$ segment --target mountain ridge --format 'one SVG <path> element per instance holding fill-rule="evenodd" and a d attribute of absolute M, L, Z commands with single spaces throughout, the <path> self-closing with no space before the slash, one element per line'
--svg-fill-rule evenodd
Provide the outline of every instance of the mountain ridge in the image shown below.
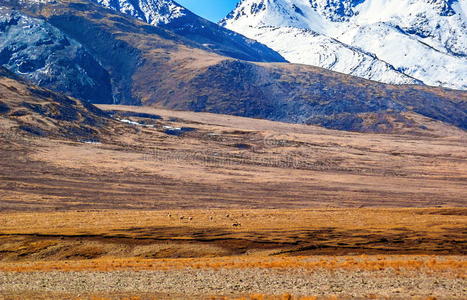
<path fill-rule="evenodd" d="M 116 1 L 106 0 L 90 0 L 105 7 L 139 19 L 149 24 L 170 30 L 190 40 L 194 41 L 219 54 L 243 60 L 263 62 L 286 62 L 286 60 L 279 54 L 266 46 L 220 26 L 196 15 L 186 8 L 171 0 L 120 0 Z"/>

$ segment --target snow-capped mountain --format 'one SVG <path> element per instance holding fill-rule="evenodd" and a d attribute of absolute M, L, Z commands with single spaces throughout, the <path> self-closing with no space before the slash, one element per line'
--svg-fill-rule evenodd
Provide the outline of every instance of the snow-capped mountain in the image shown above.
<path fill-rule="evenodd" d="M 279 63 L 255 63 L 218 55 L 197 41 L 207 37 L 218 39 L 219 52 L 229 50 L 222 39 L 230 31 L 196 16 L 192 19 L 176 18 L 169 23 L 175 30 L 160 26 L 154 27 L 90 1 L 76 0 L 53 1 L 47 4 L 37 6 L 30 0 L 24 5 L 12 0 L 11 4 L 0 4 L 0 65 L 35 84 L 95 103 L 110 103 L 128 105 L 146 105 L 172 109 L 226 114 L 285 122 L 321 125 L 332 129 L 387 133 L 402 127 L 410 131 L 426 130 L 430 127 L 419 127 L 417 119 L 422 116 L 451 124 L 463 129 L 467 128 L 466 100 L 467 92 L 416 85 L 389 85 L 306 65 Z M 184 26 L 194 28 L 192 37 L 187 29 L 184 37 L 176 33 L 184 30 Z M 241 52 L 233 39 L 228 41 L 237 55 Z M 213 25 L 202 31 L 203 24 Z M 32 107 L 42 113 L 43 107 Z M 59 116 L 69 118 L 66 111 Z M 48 93 L 43 94 L 39 97 L 48 98 Z"/>
<path fill-rule="evenodd" d="M 152 25 L 168 29 L 203 46 L 203 47 L 219 54 L 245 60 L 265 62 L 287 62 L 281 55 L 264 45 L 209 21 L 198 16 L 179 4 L 172 0 L 90 0 L 103 6 L 137 18 Z"/>
<path fill-rule="evenodd" d="M 167 24 L 173 20 L 185 16 L 190 13 L 188 10 L 172 1 L 162 0 L 93 0 L 93 1 L 105 6 L 140 19 L 150 24 L 154 25 Z"/>
<path fill-rule="evenodd" d="M 378 81 L 397 84 L 422 82 L 428 85 L 448 87 L 467 90 L 467 0 L 243 0 L 220 24 L 228 28 L 267 45 L 278 52 L 291 62 L 314 65 L 337 71 Z"/>

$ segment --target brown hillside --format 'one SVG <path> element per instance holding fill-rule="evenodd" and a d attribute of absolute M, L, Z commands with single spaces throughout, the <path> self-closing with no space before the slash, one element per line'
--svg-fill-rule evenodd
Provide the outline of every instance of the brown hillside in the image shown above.
<path fill-rule="evenodd" d="M 10 72 L 0 67 L 0 118 L 2 126 L 2 134 L 6 135 L 23 134 L 29 134 L 37 136 L 62 137 L 74 140 L 99 140 L 101 135 L 105 133 L 109 133 L 108 126 L 111 121 L 107 114 L 88 103 L 84 102 L 29 84 Z M 3 142 L 11 142 L 8 139 Z"/>

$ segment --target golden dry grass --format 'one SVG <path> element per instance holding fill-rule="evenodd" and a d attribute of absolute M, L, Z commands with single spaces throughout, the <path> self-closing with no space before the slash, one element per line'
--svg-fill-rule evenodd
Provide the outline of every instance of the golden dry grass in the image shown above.
<path fill-rule="evenodd" d="M 404 255 L 378 255 L 370 256 L 362 255 L 360 256 L 306 256 L 284 257 L 244 256 L 233 257 L 207 258 L 149 259 L 117 259 L 107 258 L 87 260 L 22 262 L 8 263 L 0 263 L 0 271 L 9 272 L 20 272 L 63 271 L 67 272 L 96 271 L 107 272 L 120 270 L 145 271 L 154 270 L 199 269 L 253 269 L 257 268 L 290 270 L 295 269 L 316 270 L 320 269 L 333 270 L 364 271 L 380 271 L 389 269 L 403 272 L 407 271 L 428 272 L 449 272 L 450 276 L 461 278 L 466 278 L 467 262 L 466 257 L 456 256 Z"/>
<path fill-rule="evenodd" d="M 239 256 L 254 257 L 266 257 L 272 255 L 292 256 L 309 255 L 409 254 L 426 255 L 465 255 L 466 225 L 466 208 L 426 209 L 401 208 L 397 209 L 362 209 L 271 210 L 215 210 L 151 211 L 102 211 L 35 213 L 0 213 L 0 254 L 4 261 L 38 261 L 131 258 L 143 259 L 218 257 Z M 278 261 L 292 263 L 289 259 Z"/>
<path fill-rule="evenodd" d="M 341 230 L 367 230 L 387 232 L 397 232 L 403 229 L 418 231 L 427 231 L 432 234 L 452 230 L 465 228 L 467 212 L 467 208 L 459 207 L 451 208 L 333 208 L 311 209 L 201 209 L 149 211 L 127 210 L 97 210 L 75 211 L 45 212 L 0 212 L 0 228 L 2 234 L 61 234 L 65 235 L 82 234 L 93 234 L 97 235 L 114 234 L 123 234 L 129 237 L 150 236 L 150 233 L 138 232 L 138 226 L 142 229 L 148 229 L 155 228 L 154 237 L 162 235 L 164 228 L 181 228 L 181 232 L 186 231 L 187 236 L 179 236 L 188 238 L 190 228 L 195 229 L 223 229 L 234 235 L 238 232 L 257 232 L 273 230 L 278 230 L 277 234 L 291 230 L 315 230 L 325 228 L 333 228 Z M 235 229 L 232 225 L 234 221 L 239 221 L 242 225 Z"/>

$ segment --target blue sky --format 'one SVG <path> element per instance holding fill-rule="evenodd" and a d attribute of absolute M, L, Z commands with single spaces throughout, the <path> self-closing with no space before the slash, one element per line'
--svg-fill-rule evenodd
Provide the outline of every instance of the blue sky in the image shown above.
<path fill-rule="evenodd" d="M 214 22 L 218 21 L 224 17 L 235 7 L 239 0 L 174 0 L 178 3 L 184 6 L 192 11 L 197 14 L 205 18 Z"/>

